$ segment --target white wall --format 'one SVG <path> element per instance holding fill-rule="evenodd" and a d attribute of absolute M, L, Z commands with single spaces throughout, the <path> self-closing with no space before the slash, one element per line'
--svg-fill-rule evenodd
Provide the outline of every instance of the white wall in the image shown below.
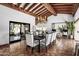
<path fill-rule="evenodd" d="M 75 22 L 79 17 L 79 8 L 78 8 L 74 16 Z"/>
<path fill-rule="evenodd" d="M 79 22 L 78 20 L 75 24 L 74 36 L 75 41 L 76 40 L 79 40 Z"/>
<path fill-rule="evenodd" d="M 79 7 L 76 12 L 74 17 L 75 21 L 78 20 L 75 24 L 75 28 L 74 35 L 75 40 L 79 40 L 79 19 L 78 21 L 79 17 Z"/>
<path fill-rule="evenodd" d="M 57 14 L 57 16 L 55 16 L 53 15 L 48 17 L 47 27 L 50 29 L 51 29 L 51 25 L 52 23 L 56 23 L 68 21 L 73 21 L 74 19 L 72 15 L 68 14 Z"/>
<path fill-rule="evenodd" d="M 32 15 L 25 14 L 20 12 L 7 7 L 0 5 L 0 45 L 9 43 L 9 21 L 14 21 L 19 22 L 30 23 L 31 27 L 30 26 L 31 30 L 32 32 L 32 26 L 35 25 L 35 17 L 31 16 Z"/>

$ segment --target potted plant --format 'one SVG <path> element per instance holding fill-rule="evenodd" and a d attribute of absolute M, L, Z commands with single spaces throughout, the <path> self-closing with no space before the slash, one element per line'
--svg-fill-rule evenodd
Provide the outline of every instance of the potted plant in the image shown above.
<path fill-rule="evenodd" d="M 74 26 L 74 22 L 72 21 L 73 22 L 68 22 L 66 21 L 68 31 L 69 35 L 70 38 L 73 39 L 74 39 L 74 31 L 75 27 Z"/>

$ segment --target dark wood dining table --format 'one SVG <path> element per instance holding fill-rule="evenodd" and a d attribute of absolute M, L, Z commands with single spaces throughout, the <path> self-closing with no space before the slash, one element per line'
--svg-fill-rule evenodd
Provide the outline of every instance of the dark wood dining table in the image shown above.
<path fill-rule="evenodd" d="M 34 38 L 34 40 L 38 40 L 39 42 L 38 49 L 39 54 L 40 52 L 40 40 L 42 40 L 46 37 L 43 35 L 35 35 Z"/>

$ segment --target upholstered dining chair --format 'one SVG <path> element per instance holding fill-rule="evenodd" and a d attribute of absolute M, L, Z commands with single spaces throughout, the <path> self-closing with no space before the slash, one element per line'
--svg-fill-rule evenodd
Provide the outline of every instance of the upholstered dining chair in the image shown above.
<path fill-rule="evenodd" d="M 34 35 L 29 33 L 27 33 L 26 36 L 26 45 L 31 47 L 32 49 L 32 54 L 33 52 L 34 47 L 35 47 L 39 44 L 37 40 L 34 40 Z"/>
<path fill-rule="evenodd" d="M 56 40 L 57 33 L 55 32 L 53 32 L 52 35 L 51 43 L 54 43 Z"/>
<path fill-rule="evenodd" d="M 46 32 L 46 36 L 45 40 L 41 41 L 41 45 L 45 46 L 46 48 L 46 52 L 47 50 L 49 45 L 50 45 L 52 37 L 52 33 L 48 33 L 48 35 Z"/>
<path fill-rule="evenodd" d="M 76 44 L 75 42 L 75 55 L 77 56 L 79 53 L 78 54 L 79 50 L 79 41 L 77 40 L 75 40 Z"/>

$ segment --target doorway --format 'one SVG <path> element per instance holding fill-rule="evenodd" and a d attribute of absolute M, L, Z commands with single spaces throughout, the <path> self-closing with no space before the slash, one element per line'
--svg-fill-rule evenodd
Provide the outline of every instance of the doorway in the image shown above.
<path fill-rule="evenodd" d="M 26 32 L 30 32 L 30 24 L 26 23 L 19 22 L 11 21 L 9 23 L 9 38 L 10 50 L 10 54 L 15 55 L 24 54 L 26 49 L 25 50 L 26 46 Z"/>

